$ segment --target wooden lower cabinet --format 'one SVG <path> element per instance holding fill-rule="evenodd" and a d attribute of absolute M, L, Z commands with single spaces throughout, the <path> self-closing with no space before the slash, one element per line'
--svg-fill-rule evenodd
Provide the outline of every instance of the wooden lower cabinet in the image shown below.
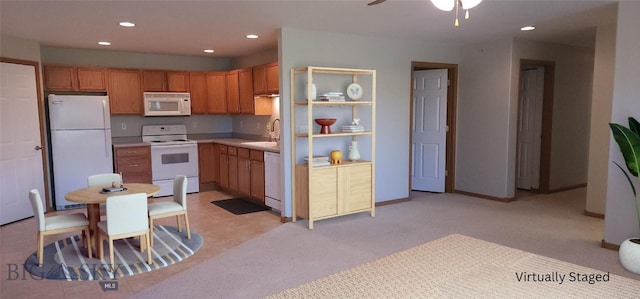
<path fill-rule="evenodd" d="M 219 165 L 219 184 L 221 188 L 225 189 L 229 189 L 229 166 L 228 145 L 218 145 Z"/>
<path fill-rule="evenodd" d="M 123 182 L 126 183 L 152 183 L 151 168 L 151 159 L 150 146 L 133 146 L 131 147 L 123 147 L 115 148 L 114 152 L 115 162 L 115 171 L 122 174 Z"/>
<path fill-rule="evenodd" d="M 246 148 L 238 148 L 238 192 L 243 195 L 250 196 L 251 181 L 250 183 L 251 178 L 250 176 L 251 174 L 250 155 L 250 150 Z"/>
<path fill-rule="evenodd" d="M 264 204 L 265 200 L 265 176 L 264 155 L 264 151 L 254 150 L 250 150 L 250 193 L 251 197 L 255 199 L 259 202 Z"/>
<path fill-rule="evenodd" d="M 233 191 L 239 191 L 238 178 L 238 160 L 237 151 L 238 147 L 230 146 L 228 148 L 228 178 L 229 183 L 228 188 Z"/>
<path fill-rule="evenodd" d="M 312 168 L 310 177 L 308 166 L 303 164 L 296 165 L 296 197 L 296 215 L 309 220 L 309 228 L 313 230 L 313 221 L 354 213 L 368 211 L 374 216 L 375 208 L 373 195 L 372 164 L 368 162 L 349 163 L 342 162 L 346 164 Z"/>
<path fill-rule="evenodd" d="M 200 191 L 216 190 L 216 185 L 219 184 L 219 174 L 220 170 L 219 163 L 220 160 L 218 152 L 218 145 L 213 143 L 198 143 L 199 182 L 200 186 Z"/>

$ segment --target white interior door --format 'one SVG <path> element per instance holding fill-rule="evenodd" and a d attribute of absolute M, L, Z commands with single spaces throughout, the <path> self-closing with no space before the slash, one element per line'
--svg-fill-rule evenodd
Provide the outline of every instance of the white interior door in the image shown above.
<path fill-rule="evenodd" d="M 541 134 L 542 112 L 544 69 L 541 67 L 521 70 L 519 109 L 518 122 L 517 157 L 517 168 L 516 187 L 520 189 L 529 190 L 539 188 L 539 177 Z"/>
<path fill-rule="evenodd" d="M 412 177 L 411 189 L 420 191 L 445 192 L 446 130 L 447 94 L 448 69 L 439 69 L 435 70 L 414 71 L 413 94 L 412 152 Z"/>
<path fill-rule="evenodd" d="M 37 189 L 44 197 L 44 178 L 41 148 L 40 122 L 38 110 L 38 101 L 34 66 L 8 63 L 2 62 L 0 69 L 0 197 L 0 224 L 4 224 L 33 216 L 33 212 L 28 199 L 28 190 Z"/>

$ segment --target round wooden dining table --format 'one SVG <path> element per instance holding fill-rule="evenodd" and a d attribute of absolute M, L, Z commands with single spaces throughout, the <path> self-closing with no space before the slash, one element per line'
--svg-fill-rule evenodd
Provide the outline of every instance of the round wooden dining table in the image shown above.
<path fill-rule="evenodd" d="M 140 193 L 146 193 L 148 198 L 149 197 L 159 193 L 160 187 L 154 184 L 142 183 L 127 183 L 122 186 L 128 190 L 106 193 L 101 192 L 104 187 L 111 187 L 109 186 L 93 186 L 75 190 L 65 194 L 65 199 L 71 202 L 86 204 L 87 210 L 87 215 L 90 223 L 91 239 L 93 239 L 94 248 L 98 249 L 97 224 L 100 220 L 100 203 L 106 203 L 107 197 Z"/>

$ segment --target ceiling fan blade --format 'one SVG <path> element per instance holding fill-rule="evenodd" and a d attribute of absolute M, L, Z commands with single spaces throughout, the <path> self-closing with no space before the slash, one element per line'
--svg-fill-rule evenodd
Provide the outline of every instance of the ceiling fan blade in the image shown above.
<path fill-rule="evenodd" d="M 368 5 L 370 6 L 379 4 L 386 1 L 387 0 L 376 0 L 367 4 Z"/>

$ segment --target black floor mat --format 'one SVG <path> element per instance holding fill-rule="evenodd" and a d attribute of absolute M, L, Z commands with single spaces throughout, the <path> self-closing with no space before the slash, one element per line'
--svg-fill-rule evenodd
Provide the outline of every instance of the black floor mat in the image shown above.
<path fill-rule="evenodd" d="M 211 201 L 211 203 L 224 209 L 236 215 L 238 215 L 256 212 L 270 210 L 268 206 L 257 203 L 249 199 L 239 198 L 232 198 L 223 200 Z"/>

